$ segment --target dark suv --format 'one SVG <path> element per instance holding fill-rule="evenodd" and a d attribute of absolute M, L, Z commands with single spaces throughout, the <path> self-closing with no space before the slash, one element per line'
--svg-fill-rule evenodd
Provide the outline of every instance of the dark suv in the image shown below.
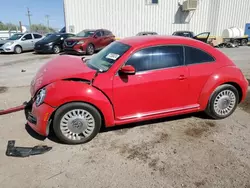
<path fill-rule="evenodd" d="M 64 45 L 64 49 L 65 53 L 72 54 L 85 54 L 92 55 L 95 51 L 100 50 L 108 45 L 112 42 L 115 41 L 115 37 L 111 31 L 104 29 L 102 29 L 92 30 L 87 29 L 80 32 L 74 37 L 69 38 L 65 40 Z"/>

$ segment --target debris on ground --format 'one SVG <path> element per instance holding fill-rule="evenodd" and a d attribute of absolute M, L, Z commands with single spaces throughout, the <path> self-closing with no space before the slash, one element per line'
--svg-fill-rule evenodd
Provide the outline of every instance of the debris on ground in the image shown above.
<path fill-rule="evenodd" d="M 36 155 L 43 154 L 51 150 L 52 148 L 45 145 L 40 145 L 32 147 L 15 147 L 15 140 L 9 140 L 8 143 L 6 153 L 7 156 L 18 157 L 29 157 L 31 155 Z"/>

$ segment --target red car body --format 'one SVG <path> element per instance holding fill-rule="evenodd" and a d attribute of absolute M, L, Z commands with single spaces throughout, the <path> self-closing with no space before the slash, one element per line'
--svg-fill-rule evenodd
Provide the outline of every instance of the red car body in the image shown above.
<path fill-rule="evenodd" d="M 95 52 L 93 51 L 101 50 L 112 42 L 115 41 L 115 37 L 111 31 L 104 29 L 99 29 L 95 30 L 84 30 L 76 35 L 76 37 L 72 37 L 65 40 L 64 45 L 63 45 L 65 53 L 72 54 L 87 54 L 91 55 Z M 87 49 L 88 49 L 89 45 L 92 45 L 94 50 L 89 53 Z"/>
<path fill-rule="evenodd" d="M 55 112 L 63 105 L 73 102 L 80 102 L 89 104 L 96 108 L 100 113 L 106 127 L 170 116 L 194 112 L 203 111 L 207 108 L 212 93 L 220 86 L 224 84 L 231 84 L 236 87 L 239 93 L 239 102 L 243 101 L 246 96 L 248 88 L 248 82 L 242 73 L 228 57 L 218 50 L 202 42 L 195 40 L 182 37 L 152 36 L 125 38 L 115 42 L 129 46 L 128 50 L 116 60 L 114 64 L 105 72 L 99 72 L 88 66 L 86 62 L 78 57 L 70 56 L 61 56 L 57 57 L 43 66 L 38 72 L 31 84 L 31 93 L 32 99 L 30 103 L 33 107 L 29 109 L 28 123 L 35 131 L 42 135 L 47 136 L 49 132 L 49 123 L 54 117 Z M 214 57 L 214 62 L 206 62 L 188 65 L 178 66 L 170 68 L 160 69 L 139 72 L 133 74 L 134 69 L 131 65 L 124 66 L 124 63 L 137 51 L 145 48 L 165 45 L 170 46 L 174 45 L 189 46 L 201 50 L 210 54 Z M 46 96 L 40 107 L 35 104 L 37 94 L 41 88 L 46 88 Z M 127 73 L 124 77 L 118 73 L 121 69 Z"/>

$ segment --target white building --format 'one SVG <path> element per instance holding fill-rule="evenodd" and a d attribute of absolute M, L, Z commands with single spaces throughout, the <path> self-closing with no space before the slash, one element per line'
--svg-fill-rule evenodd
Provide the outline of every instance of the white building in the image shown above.
<path fill-rule="evenodd" d="M 250 0 L 188 0 L 192 5 L 193 9 L 188 11 L 183 11 L 183 4 L 185 0 L 64 0 L 64 7 L 66 28 L 67 32 L 77 33 L 84 29 L 92 29 L 103 28 L 111 30 L 117 37 L 124 37 L 136 35 L 138 32 L 145 31 L 154 31 L 160 34 L 169 35 L 178 30 L 187 30 L 192 31 L 197 34 L 206 31 L 210 31 L 212 35 L 221 35 L 223 30 L 233 26 L 245 29 L 245 24 L 250 22 Z"/>

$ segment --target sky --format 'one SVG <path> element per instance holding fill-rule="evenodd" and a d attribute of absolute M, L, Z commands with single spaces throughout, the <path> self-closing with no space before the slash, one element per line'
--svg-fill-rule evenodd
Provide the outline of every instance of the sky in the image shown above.
<path fill-rule="evenodd" d="M 27 8 L 28 6 L 31 14 L 32 14 L 31 19 L 31 23 L 34 24 L 43 24 L 47 25 L 46 23 L 45 15 L 49 15 L 49 22 L 51 27 L 60 29 L 60 28 L 64 27 L 64 19 L 63 0 L 0 0 L 0 8 L 1 12 L 0 17 L 0 21 L 5 22 L 3 23 L 10 22 L 14 24 L 19 24 L 19 21 L 21 21 L 23 25 L 29 25 L 28 17 L 26 16 L 27 12 Z"/>

